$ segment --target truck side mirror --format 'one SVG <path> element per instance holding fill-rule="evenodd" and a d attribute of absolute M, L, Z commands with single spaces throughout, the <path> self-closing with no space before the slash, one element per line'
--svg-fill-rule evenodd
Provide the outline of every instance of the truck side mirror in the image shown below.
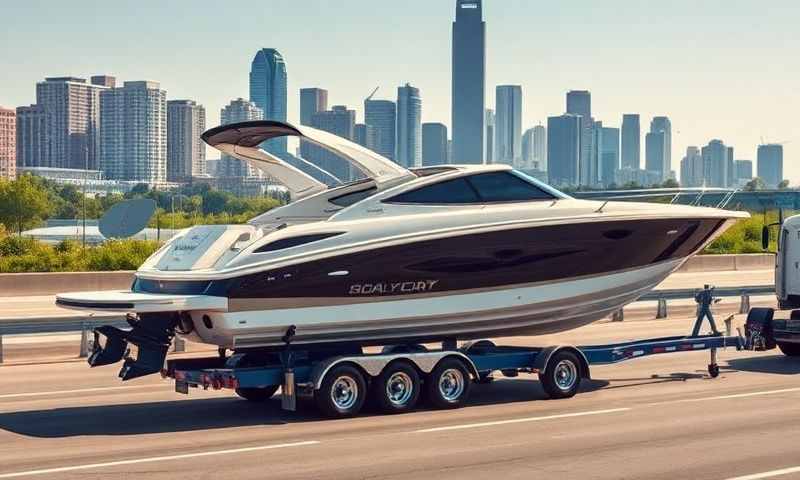
<path fill-rule="evenodd" d="M 767 250 L 769 249 L 770 239 L 770 232 L 769 227 L 765 225 L 765 226 L 762 227 L 762 233 L 761 237 L 762 243 L 762 248 L 763 250 Z"/>

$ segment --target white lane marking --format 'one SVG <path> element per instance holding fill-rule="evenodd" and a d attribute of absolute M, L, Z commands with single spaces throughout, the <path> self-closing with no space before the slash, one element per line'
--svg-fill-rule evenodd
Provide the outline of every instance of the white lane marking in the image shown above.
<path fill-rule="evenodd" d="M 726 480 L 756 480 L 786 475 L 794 473 L 800 473 L 800 466 L 796 466 L 798 467 L 793 467 L 776 470 L 765 472 L 742 476 L 730 478 Z"/>
<path fill-rule="evenodd" d="M 645 405 L 651 406 L 678 403 L 697 402 L 717 400 L 731 399 L 753 397 L 771 395 L 775 394 L 800 392 L 800 387 L 791 388 L 772 390 L 751 392 L 736 394 L 723 395 L 707 397 L 682 399 L 673 400 L 669 401 L 649 403 Z"/>
<path fill-rule="evenodd" d="M 109 467 L 146 463 L 158 462 L 212 456 L 250 452 L 293 447 L 313 445 L 319 444 L 319 441 L 306 441 L 293 443 L 266 445 L 233 449 L 209 451 L 193 453 L 125 460 L 91 464 L 78 465 L 45 469 L 24 471 L 0 474 L 0 479 L 49 474 L 81 470 L 86 470 Z"/>
<path fill-rule="evenodd" d="M 166 384 L 157 384 L 155 385 L 116 386 L 114 387 L 98 387 L 81 389 L 63 390 L 51 391 L 35 392 L 8 394 L 0 394 L 0 399 L 9 398 L 32 397 L 65 394 L 81 393 L 101 391 L 123 390 L 153 388 L 159 387 L 163 388 Z"/>
<path fill-rule="evenodd" d="M 542 421 L 556 419 L 577 417 L 612 413 L 629 411 L 633 409 L 629 407 L 621 408 L 581 412 L 562 414 L 534 417 L 528 417 L 505 420 L 498 421 L 456 425 L 423 429 L 413 431 L 413 433 L 426 433 L 475 428 L 529 422 Z"/>

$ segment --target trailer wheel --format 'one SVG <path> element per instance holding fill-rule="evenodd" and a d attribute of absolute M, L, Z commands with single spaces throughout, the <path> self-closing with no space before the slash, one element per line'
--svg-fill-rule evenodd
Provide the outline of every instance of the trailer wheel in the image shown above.
<path fill-rule="evenodd" d="M 268 400 L 275 394 L 279 387 L 277 384 L 273 386 L 271 386 L 260 388 L 240 388 L 234 389 L 237 395 L 249 401 L 256 402 L 263 402 Z"/>
<path fill-rule="evenodd" d="M 792 343 L 778 343 L 779 348 L 784 355 L 791 357 L 795 357 L 800 356 L 800 344 Z"/>
<path fill-rule="evenodd" d="M 444 358 L 426 378 L 426 398 L 435 408 L 444 409 L 461 408 L 466 402 L 470 393 L 471 379 L 469 371 L 462 361 L 455 358 Z"/>
<path fill-rule="evenodd" d="M 320 387 L 315 393 L 315 401 L 319 409 L 327 416 L 335 418 L 343 418 L 357 415 L 363 406 L 367 392 L 366 382 L 360 370 L 353 366 L 344 364 L 334 367 L 325 374 Z"/>
<path fill-rule="evenodd" d="M 548 362 L 544 371 L 538 375 L 543 388 L 551 399 L 569 398 L 574 396 L 577 392 L 580 386 L 581 378 L 581 363 L 575 354 L 567 350 L 561 350 L 552 355 Z"/>
<path fill-rule="evenodd" d="M 416 405 L 420 396 L 421 382 L 420 376 L 414 367 L 406 362 L 401 361 L 388 365 L 372 383 L 372 394 L 379 409 L 386 413 L 400 413 L 412 410 Z"/>

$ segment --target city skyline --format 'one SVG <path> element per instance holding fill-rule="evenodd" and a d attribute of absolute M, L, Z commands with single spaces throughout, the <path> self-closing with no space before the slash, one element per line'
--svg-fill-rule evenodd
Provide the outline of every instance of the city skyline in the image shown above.
<path fill-rule="evenodd" d="M 486 106 L 492 108 L 495 85 L 517 82 L 524 87 L 523 130 L 563 112 L 563 95 L 572 88 L 592 91 L 594 117 L 613 127 L 621 127 L 622 113 L 640 113 L 643 137 L 652 116 L 667 115 L 673 122 L 673 151 L 683 152 L 688 145 L 702 146 L 715 137 L 736 148 L 737 157 L 755 159 L 758 143 L 794 141 L 784 148 L 786 177 L 797 183 L 800 166 L 792 164 L 792 151 L 800 140 L 790 114 L 799 107 L 797 98 L 790 93 L 800 74 L 795 63 L 769 63 L 758 45 L 770 45 L 770 56 L 789 58 L 800 41 L 785 35 L 789 27 L 764 33 L 753 26 L 753 19 L 779 27 L 799 8 L 789 1 L 773 5 L 769 12 L 740 2 L 674 3 L 659 22 L 636 23 L 647 18 L 647 8 L 634 5 L 610 19 L 609 13 L 588 4 L 541 6 L 514 0 L 483 4 L 483 15 L 487 25 Z M 302 7 L 278 1 L 270 9 L 253 7 L 254 14 L 236 18 L 244 27 L 269 18 L 270 32 L 258 34 L 239 27 L 225 43 L 213 42 L 202 36 L 205 29 L 218 28 L 231 13 L 219 12 L 219 21 L 212 22 L 182 3 L 167 6 L 145 33 L 137 22 L 114 29 L 102 22 L 90 22 L 58 4 L 50 9 L 76 32 L 64 42 L 53 41 L 63 24 L 35 37 L 15 28 L 36 12 L 36 6 L 17 5 L 6 8 L 10 21 L 4 33 L 16 48 L 0 51 L 0 60 L 15 73 L 5 80 L 0 105 L 10 108 L 35 102 L 34 84 L 45 77 L 73 75 L 85 78 L 95 72 L 114 74 L 119 78 L 151 78 L 160 82 L 171 98 L 190 98 L 207 106 L 209 127 L 220 123 L 216 113 L 233 98 L 249 96 L 246 75 L 254 51 L 261 48 L 277 48 L 289 63 L 288 121 L 299 122 L 299 88 L 317 86 L 330 90 L 332 104 L 359 105 L 375 84 L 382 87 L 375 99 L 393 99 L 392 90 L 408 81 L 426 93 L 422 122 L 438 121 L 450 127 L 450 53 L 454 2 L 409 2 L 420 7 L 391 11 L 399 16 L 387 27 L 379 4 L 355 1 L 333 8 L 321 2 L 305 2 Z M 328 20 L 357 11 L 358 35 L 334 27 L 333 22 L 311 19 L 317 29 L 309 39 L 289 26 L 309 8 Z M 580 14 L 580 8 L 590 10 L 596 22 L 565 44 L 544 41 L 555 25 L 585 24 L 590 15 Z M 191 32 L 195 41 L 176 44 L 169 20 L 176 11 L 198 21 Z M 88 42 L 86 35 L 120 35 L 136 31 L 143 38 L 121 50 L 99 42 Z M 92 7 L 100 19 L 117 19 L 125 16 L 126 7 L 78 1 L 78 6 Z M 356 59 L 341 53 L 342 47 L 367 32 L 376 32 L 375 38 Z M 712 23 L 707 28 L 723 30 L 712 40 L 707 30 L 696 32 L 690 29 L 711 21 L 723 4 L 726 22 Z M 162 49 L 145 56 L 155 42 L 163 42 Z M 591 33 L 591 48 L 578 40 Z M 679 156 L 673 155 L 671 169 L 678 171 Z M 536 28 L 513 28 L 535 20 Z M 68 53 L 80 44 L 81 58 Z M 627 37 L 614 28 L 625 23 Z M 357 109 L 357 122 L 363 122 L 363 109 Z M 743 120 L 741 112 L 746 111 L 754 123 Z M 641 41 L 649 48 L 628 48 Z M 405 21 L 414 27 L 400 27 Z"/>

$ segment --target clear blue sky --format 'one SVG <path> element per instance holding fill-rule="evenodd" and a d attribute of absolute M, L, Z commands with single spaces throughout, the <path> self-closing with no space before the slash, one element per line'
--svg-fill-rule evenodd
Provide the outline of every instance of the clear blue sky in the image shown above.
<path fill-rule="evenodd" d="M 329 102 L 357 108 L 361 119 L 363 97 L 380 84 L 378 97 L 395 99 L 397 86 L 409 82 L 421 89 L 424 121 L 450 122 L 450 42 L 455 0 L 237 0 L 232 2 L 173 0 L 108 1 L 0 0 L 0 69 L 0 105 L 15 106 L 34 102 L 35 82 L 46 76 L 112 74 L 120 80 L 158 80 L 171 98 L 191 98 L 207 106 L 209 127 L 219 122 L 219 109 L 234 97 L 248 97 L 247 79 L 251 58 L 259 47 L 277 47 L 287 60 L 289 80 L 289 121 L 297 121 L 299 87 L 316 86 L 329 89 Z M 673 126 L 673 166 L 676 170 L 687 145 L 702 145 L 715 137 L 735 147 L 737 159 L 753 159 L 761 136 L 770 141 L 791 141 L 785 147 L 785 172 L 794 184 L 799 183 L 800 114 L 800 2 L 793 0 L 626 0 L 584 1 L 484 0 L 484 16 L 487 23 L 487 105 L 494 105 L 494 85 L 510 83 L 523 85 L 523 124 L 532 126 L 564 111 L 564 93 L 570 89 L 591 89 L 594 116 L 609 126 L 619 126 L 622 112 L 640 112 L 646 129 L 653 115 L 669 115 Z"/>

